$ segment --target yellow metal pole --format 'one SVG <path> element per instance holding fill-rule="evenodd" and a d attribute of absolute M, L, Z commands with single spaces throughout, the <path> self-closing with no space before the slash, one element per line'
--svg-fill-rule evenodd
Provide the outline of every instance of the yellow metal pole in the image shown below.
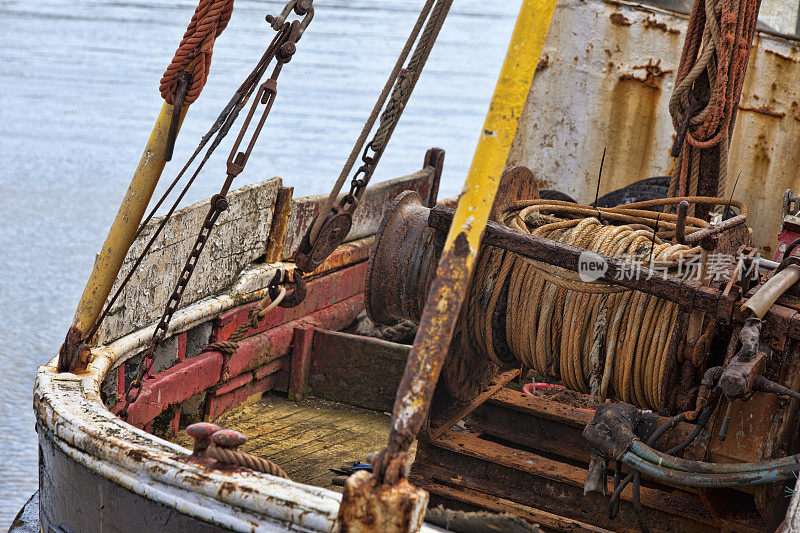
<path fill-rule="evenodd" d="M 417 334 L 410 352 L 394 405 L 391 432 L 387 446 L 374 460 L 375 474 L 357 473 L 346 481 L 337 519 L 343 531 L 374 531 L 376 522 L 383 530 L 397 532 L 419 530 L 429 498 L 426 492 L 411 485 L 407 479 L 408 451 L 426 418 L 477 256 L 480 242 L 490 214 L 499 184 L 555 7 L 556 0 L 523 0 L 521 8 L 475 155 L 456 210 L 421 318 Z"/>
<path fill-rule="evenodd" d="M 147 207 L 165 165 L 164 152 L 173 110 L 173 106 L 165 102 L 158 117 L 138 166 L 101 250 L 96 259 L 94 266 L 75 313 L 72 326 L 62 347 L 59 367 L 59 371 L 74 370 L 78 363 L 75 359 L 75 352 L 78 343 L 84 343 L 90 341 L 85 336 L 99 316 L 107 299 Z M 184 106 L 180 116 L 181 124 L 189 106 Z"/>
<path fill-rule="evenodd" d="M 517 21 L 474 157 L 442 252 L 435 279 L 432 284 L 394 406 L 392 428 L 387 451 L 390 456 L 407 451 L 422 425 L 448 348 L 477 256 L 481 239 L 491 211 L 499 183 L 531 84 L 557 0 L 524 0 Z"/>
<path fill-rule="evenodd" d="M 491 211 L 497 190 L 529 91 L 556 4 L 556 0 L 524 0 L 521 7 L 507 53 L 464 187 L 455 212 L 452 225 L 445 244 L 445 250 L 452 249 L 463 231 L 470 249 L 465 265 L 467 279 L 477 256 L 480 241 Z"/>

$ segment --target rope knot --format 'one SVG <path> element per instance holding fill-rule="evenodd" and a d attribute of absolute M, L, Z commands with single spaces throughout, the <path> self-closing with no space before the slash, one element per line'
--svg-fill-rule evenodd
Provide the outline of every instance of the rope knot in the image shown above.
<path fill-rule="evenodd" d="M 238 343 L 230 341 L 218 341 L 208 344 L 203 350 L 203 352 L 215 351 L 228 356 L 235 354 L 238 349 Z"/>

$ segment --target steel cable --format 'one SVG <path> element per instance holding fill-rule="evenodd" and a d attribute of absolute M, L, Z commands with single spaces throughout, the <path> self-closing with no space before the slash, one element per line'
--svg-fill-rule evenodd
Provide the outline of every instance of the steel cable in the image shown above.
<path fill-rule="evenodd" d="M 468 327 L 464 328 L 472 346 L 498 364 L 506 363 L 496 351 L 495 325 L 501 293 L 506 290 L 505 321 L 505 341 L 515 360 L 551 379 L 562 382 L 567 388 L 605 399 L 619 400 L 649 409 L 663 409 L 665 380 L 673 365 L 668 356 L 670 340 L 676 333 L 679 312 L 677 304 L 637 291 L 605 283 L 583 281 L 576 273 L 525 258 L 498 248 L 488 248 L 482 253 L 476 268 L 476 281 L 471 285 L 467 310 Z M 500 222 L 514 229 L 590 250 L 609 257 L 625 257 L 645 267 L 650 261 L 674 273 L 680 260 L 699 254 L 700 248 L 667 242 L 675 233 L 676 215 L 646 211 L 647 207 L 680 202 L 679 198 L 644 202 L 601 211 L 602 220 L 623 223 L 615 226 L 597 220 L 597 208 L 547 200 L 518 202 L 503 209 Z M 687 232 L 708 228 L 708 223 L 692 217 L 687 217 Z M 689 198 L 696 203 L 725 205 L 728 200 L 717 198 Z M 744 207 L 737 203 L 736 207 L 745 215 Z"/>

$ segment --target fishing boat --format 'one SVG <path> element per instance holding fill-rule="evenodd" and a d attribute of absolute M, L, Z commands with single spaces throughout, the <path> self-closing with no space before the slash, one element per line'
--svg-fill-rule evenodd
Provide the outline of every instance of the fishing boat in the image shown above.
<path fill-rule="evenodd" d="M 96 263 L 60 352 L 38 371 L 34 391 L 39 449 L 39 490 L 20 512 L 10 531 L 587 531 L 800 531 L 798 412 L 800 393 L 800 201 L 797 196 L 800 53 L 794 32 L 797 8 L 762 6 L 758 0 L 632 3 L 619 0 L 524 0 L 463 191 L 457 199 L 437 198 L 445 150 L 409 155 L 409 174 L 377 185 L 369 183 L 448 13 L 452 0 L 427 0 L 331 194 L 298 199 L 280 177 L 233 190 L 279 91 L 279 77 L 303 47 L 302 34 L 314 30 L 312 0 L 291 0 L 280 14 L 266 16 L 273 40 L 160 200 L 150 202 L 181 125 L 209 74 L 213 43 L 231 17 L 233 0 L 202 0 L 160 84 L 165 103 Z M 181 209 L 183 194 L 244 110 L 219 194 Z"/>

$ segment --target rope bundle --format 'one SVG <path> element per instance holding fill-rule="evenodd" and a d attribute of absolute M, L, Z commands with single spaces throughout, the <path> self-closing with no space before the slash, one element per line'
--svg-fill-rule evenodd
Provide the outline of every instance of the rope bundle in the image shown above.
<path fill-rule="evenodd" d="M 669 195 L 724 194 L 725 186 L 730 127 L 741 92 L 758 13 L 759 0 L 699 0 L 694 3 L 669 108 L 678 136 L 678 144 L 673 149 L 673 156 L 677 157 Z M 719 146 L 717 157 L 719 179 L 714 190 L 698 190 L 700 177 L 701 151 Z"/>
<path fill-rule="evenodd" d="M 610 398 L 651 409 L 663 409 L 665 401 L 663 393 L 672 363 L 668 358 L 670 340 L 674 334 L 679 313 L 676 304 L 631 289 L 598 282 L 584 282 L 573 272 L 527 259 L 502 249 L 487 247 L 481 255 L 469 296 L 465 330 L 471 346 L 497 364 L 507 363 L 497 351 L 497 313 L 502 313 L 501 294 L 506 296 L 504 319 L 505 341 L 515 359 L 544 376 L 563 382 L 568 388 L 597 396 L 601 401 Z M 681 258 L 699 253 L 699 248 L 668 242 L 675 232 L 675 215 L 645 211 L 648 206 L 678 203 L 684 197 L 638 203 L 602 211 L 603 220 L 625 224 L 611 225 L 599 222 L 597 208 L 550 200 L 532 200 L 509 206 L 502 212 L 500 221 L 512 228 L 614 257 L 635 257 L 647 266 L 651 251 L 653 263 L 676 268 Z M 703 220 L 687 217 L 687 233 L 708 226 Z M 723 199 L 694 198 L 696 204 L 728 203 Z M 735 206 L 745 213 L 743 206 L 736 201 Z M 653 228 L 659 227 L 655 241 Z"/>
<path fill-rule="evenodd" d="M 172 105 L 177 88 L 179 77 L 194 61 L 194 68 L 191 81 L 185 99 L 185 104 L 190 104 L 196 100 L 203 88 L 209 74 L 213 47 L 216 37 L 220 35 L 229 22 L 233 8 L 233 0 L 200 0 L 185 33 L 173 58 L 166 70 L 160 82 L 159 90 L 161 95 L 168 104 Z"/>

